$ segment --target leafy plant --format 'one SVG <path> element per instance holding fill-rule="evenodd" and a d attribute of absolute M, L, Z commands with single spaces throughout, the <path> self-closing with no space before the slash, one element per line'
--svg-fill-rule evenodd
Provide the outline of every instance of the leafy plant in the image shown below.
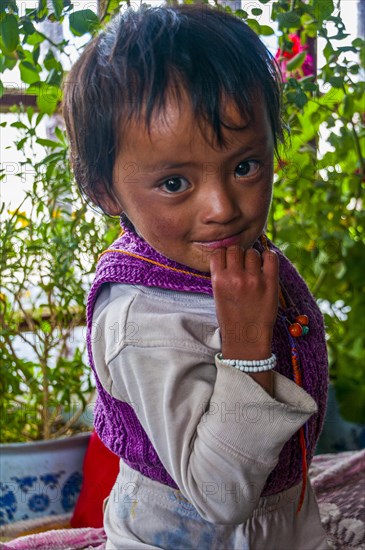
<path fill-rule="evenodd" d="M 286 76 L 284 91 L 285 118 L 290 128 L 290 145 L 280 152 L 270 228 L 271 235 L 293 261 L 322 305 L 327 328 L 331 378 L 335 386 L 341 412 L 346 419 L 358 422 L 365 422 L 364 307 L 364 224 L 363 197 L 365 178 L 364 143 L 364 82 L 359 78 L 364 69 L 365 53 L 364 40 L 357 38 L 349 45 L 340 45 L 348 37 L 341 18 L 341 2 L 315 0 L 308 2 L 280 0 L 274 4 L 274 15 L 283 33 L 280 40 L 283 48 L 290 43 L 288 33 L 296 32 L 304 44 L 318 37 L 322 40 L 325 62 L 317 71 L 317 79 L 310 76 L 295 77 L 289 72 Z"/>
<path fill-rule="evenodd" d="M 26 193 L 24 201 L 30 201 L 31 209 L 29 214 L 22 210 L 22 204 L 14 212 L 6 212 L 3 204 L 1 210 L 1 232 L 2 236 L 0 274 L 2 289 L 0 297 L 0 316 L 2 328 L 0 344 L 0 385 L 2 396 L 2 441 L 13 441 L 57 437 L 83 428 L 79 424 L 80 417 L 94 397 L 94 390 L 88 371 L 84 335 L 77 337 L 77 327 L 85 323 L 85 304 L 86 284 L 82 282 L 95 263 L 98 251 L 104 241 L 98 237 L 100 221 L 94 217 L 88 218 L 86 205 L 82 205 L 70 187 L 71 177 L 67 155 L 67 146 L 61 129 L 56 130 L 57 140 L 48 140 L 38 137 L 37 129 L 44 115 L 35 113 L 30 106 L 26 112 L 26 118 L 12 124 L 22 131 L 21 147 L 29 152 L 19 168 L 19 175 L 32 172 L 32 189 Z M 29 146 L 37 142 L 45 147 L 46 156 L 36 163 Z M 26 358 L 21 348 L 28 350 Z"/>
<path fill-rule="evenodd" d="M 364 82 L 360 79 L 364 72 L 364 41 L 359 37 L 346 44 L 348 36 L 341 17 L 341 10 L 345 2 L 330 0 L 276 0 L 272 5 L 272 25 L 261 24 L 261 16 L 268 0 L 258 0 L 237 12 L 262 39 L 279 32 L 279 63 L 285 60 L 284 117 L 290 129 L 290 136 L 276 163 L 274 200 L 268 230 L 269 234 L 295 264 L 318 299 L 324 311 L 330 356 L 330 372 L 345 419 L 361 422 L 365 420 L 364 311 L 364 214 L 362 209 L 365 172 L 364 149 Z M 83 323 L 86 287 L 79 284 L 93 268 L 97 253 L 111 241 L 118 230 L 118 221 L 107 221 L 100 231 L 100 221 L 78 202 L 67 166 L 67 145 L 59 128 L 56 142 L 41 141 L 37 134 L 42 117 L 56 113 L 62 96 L 61 84 L 74 38 L 55 41 L 43 31 L 42 22 L 46 21 L 69 28 L 70 34 L 88 41 L 116 12 L 130 4 L 119 0 L 100 0 L 98 14 L 89 9 L 76 10 L 70 0 L 39 0 L 37 8 L 21 10 L 24 3 L 7 0 L 0 2 L 0 73 L 18 68 L 27 93 L 36 95 L 38 114 L 31 109 L 27 111 L 28 123 L 19 121 L 19 149 L 38 141 L 44 148 L 44 158 L 36 161 L 33 189 L 29 196 L 33 202 L 32 214 L 23 215 L 21 206 L 9 216 L 4 211 L 3 254 L 7 256 L 7 266 L 1 268 L 7 291 L 0 296 L 5 324 L 2 346 L 5 362 L 3 384 L 5 403 L 26 403 L 37 408 L 39 419 L 31 428 L 26 424 L 27 436 L 45 436 L 57 433 L 53 428 L 45 428 L 47 415 L 54 416 L 58 402 L 68 407 L 72 393 L 80 399 L 91 391 L 90 383 L 84 373 L 81 349 L 72 357 L 59 353 L 55 369 L 49 369 L 49 394 L 39 380 L 45 360 L 31 363 L 17 358 L 10 345 L 14 334 L 22 336 L 21 327 L 25 325 L 37 334 L 45 354 L 56 348 L 55 330 L 62 326 L 66 336 L 59 336 L 61 346 L 67 346 L 70 317 L 74 323 Z M 24 293 L 31 282 L 43 292 L 45 302 L 24 312 Z M 7 415 L 7 438 L 13 439 L 24 430 L 20 407 L 13 416 Z M 317 38 L 323 45 L 324 65 L 315 68 Z M 309 70 L 308 55 L 313 59 L 313 76 Z M 0 82 L 0 96 L 6 87 Z M 27 168 L 24 164 L 19 171 L 19 176 Z M 48 50 L 43 58 L 40 47 Z"/>

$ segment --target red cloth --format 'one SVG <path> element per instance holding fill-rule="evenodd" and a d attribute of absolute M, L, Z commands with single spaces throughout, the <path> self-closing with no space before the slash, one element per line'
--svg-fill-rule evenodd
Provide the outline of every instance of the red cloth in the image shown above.
<path fill-rule="evenodd" d="M 103 501 L 109 494 L 116 480 L 119 470 L 119 458 L 104 445 L 95 432 L 93 432 L 90 438 L 89 444 L 85 456 L 83 466 L 83 481 L 82 488 L 71 521 L 72 528 L 90 527 L 99 528 L 103 526 Z"/>

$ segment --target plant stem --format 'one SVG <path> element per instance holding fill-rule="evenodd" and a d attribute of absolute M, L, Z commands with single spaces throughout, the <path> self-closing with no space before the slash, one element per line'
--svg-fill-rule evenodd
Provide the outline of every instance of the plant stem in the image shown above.
<path fill-rule="evenodd" d="M 98 3 L 98 12 L 100 21 L 103 22 L 108 13 L 109 6 L 110 2 L 110 0 L 98 0 L 97 5 Z"/>
<path fill-rule="evenodd" d="M 322 285 L 326 277 L 327 273 L 323 268 L 320 273 L 316 281 L 312 290 L 312 294 L 315 296 Z"/>
<path fill-rule="evenodd" d="M 28 326 L 29 331 L 34 332 L 35 330 L 35 325 L 31 316 L 29 316 L 25 309 L 23 307 L 21 301 L 19 297 L 19 293 L 18 292 L 15 296 L 15 298 L 16 302 L 19 307 L 19 308 L 22 313 L 27 326 Z"/>
<path fill-rule="evenodd" d="M 61 49 L 59 45 L 63 43 L 58 44 L 52 41 L 52 40 L 39 30 L 37 28 L 37 33 L 40 35 L 46 40 L 53 46 L 57 49 Z M 67 43 L 66 41 L 62 41 L 65 43 L 65 42 Z"/>
<path fill-rule="evenodd" d="M 352 129 L 352 131 L 354 138 L 356 150 L 363 174 L 365 174 L 365 161 L 362 155 L 359 138 L 357 133 L 355 124 L 354 123 L 352 119 L 350 122 Z"/>
<path fill-rule="evenodd" d="M 69 428 L 72 427 L 75 422 L 80 418 L 84 411 L 85 411 L 86 407 L 80 407 L 72 416 L 66 423 L 66 424 L 55 433 L 53 437 L 55 438 L 60 436 L 66 433 Z M 91 392 L 86 402 L 86 406 L 90 404 L 95 396 L 95 392 Z"/>
<path fill-rule="evenodd" d="M 49 408 L 49 394 L 48 373 L 47 371 L 48 367 L 47 363 L 49 358 L 48 347 L 48 343 L 45 339 L 44 345 L 43 356 L 39 357 L 41 370 L 42 374 L 42 408 L 43 430 L 43 439 L 50 439 L 50 430 L 49 415 L 50 417 Z"/>
<path fill-rule="evenodd" d="M 276 240 L 277 235 L 277 231 L 275 222 L 274 209 L 272 205 L 270 212 L 270 221 L 271 227 L 272 241 L 275 242 Z"/>

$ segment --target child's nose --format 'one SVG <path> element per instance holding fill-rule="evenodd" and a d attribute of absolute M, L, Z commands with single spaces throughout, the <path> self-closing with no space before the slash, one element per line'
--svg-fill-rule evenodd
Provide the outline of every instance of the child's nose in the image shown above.
<path fill-rule="evenodd" d="M 240 210 L 237 198 L 233 192 L 227 188 L 223 181 L 216 184 L 211 184 L 201 200 L 201 205 L 202 219 L 204 223 L 213 223 L 226 224 L 234 220 L 240 216 Z"/>

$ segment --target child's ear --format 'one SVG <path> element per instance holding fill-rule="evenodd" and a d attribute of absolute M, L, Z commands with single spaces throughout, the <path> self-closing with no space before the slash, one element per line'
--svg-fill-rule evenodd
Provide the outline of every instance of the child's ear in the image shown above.
<path fill-rule="evenodd" d="M 102 207 L 103 210 L 110 215 L 114 216 L 118 216 L 123 212 L 123 207 L 118 198 L 112 188 L 108 193 L 104 188 L 96 190 L 92 195 L 91 198 L 94 203 Z"/>

